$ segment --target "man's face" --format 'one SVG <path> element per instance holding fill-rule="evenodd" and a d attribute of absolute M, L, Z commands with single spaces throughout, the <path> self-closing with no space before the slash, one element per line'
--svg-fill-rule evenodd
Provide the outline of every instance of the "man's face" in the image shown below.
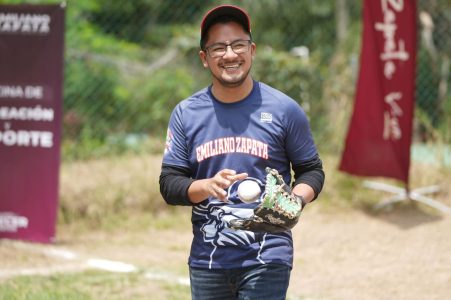
<path fill-rule="evenodd" d="M 200 51 L 199 55 L 203 63 L 204 67 L 209 68 L 213 78 L 213 82 L 228 87 L 236 87 L 241 85 L 249 75 L 256 47 L 254 43 L 249 46 L 249 50 L 243 53 L 236 54 L 229 45 L 226 49 L 224 56 L 213 57 L 206 51 Z M 210 47 L 219 43 L 224 44 L 230 44 L 239 40 L 246 41 L 250 39 L 249 34 L 245 32 L 241 26 L 234 22 L 229 22 L 224 24 L 220 23 L 215 24 L 209 29 L 207 41 L 205 45 L 205 49 L 213 49 Z"/>

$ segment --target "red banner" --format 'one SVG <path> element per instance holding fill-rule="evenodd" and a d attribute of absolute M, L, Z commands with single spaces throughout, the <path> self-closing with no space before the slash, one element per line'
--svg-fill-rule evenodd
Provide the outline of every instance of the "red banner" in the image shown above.
<path fill-rule="evenodd" d="M 411 145 L 415 87 L 416 43 L 416 0 L 365 0 L 364 4 L 363 31 L 363 40 L 360 61 L 360 70 L 356 92 L 354 109 L 340 166 L 340 170 L 356 175 L 389 177 L 400 180 L 408 184 L 410 161 L 410 149 Z"/>
<path fill-rule="evenodd" d="M 0 5 L 0 238 L 20 239 L 41 242 L 50 242 L 54 239 L 57 209 L 60 149 L 62 92 L 63 72 L 64 27 L 64 8 L 59 5 Z"/>

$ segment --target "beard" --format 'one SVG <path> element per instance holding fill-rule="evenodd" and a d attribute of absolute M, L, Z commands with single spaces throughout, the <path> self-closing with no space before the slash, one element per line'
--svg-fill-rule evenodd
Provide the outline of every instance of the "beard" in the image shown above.
<path fill-rule="evenodd" d="M 230 88 L 237 87 L 241 86 L 245 81 L 249 75 L 251 68 L 250 66 L 249 69 L 243 74 L 239 76 L 233 76 L 233 77 L 229 79 L 225 79 L 224 77 L 216 75 L 217 74 L 213 73 L 211 69 L 210 70 L 211 75 L 217 80 L 220 85 Z"/>

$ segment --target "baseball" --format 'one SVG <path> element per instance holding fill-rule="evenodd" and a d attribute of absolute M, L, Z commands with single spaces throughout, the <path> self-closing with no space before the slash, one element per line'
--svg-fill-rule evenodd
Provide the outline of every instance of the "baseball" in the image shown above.
<path fill-rule="evenodd" d="M 240 199 L 242 201 L 246 203 L 250 203 L 256 201 L 259 197 L 261 193 L 260 185 L 256 182 L 251 180 L 245 180 L 239 184 L 237 192 Z"/>

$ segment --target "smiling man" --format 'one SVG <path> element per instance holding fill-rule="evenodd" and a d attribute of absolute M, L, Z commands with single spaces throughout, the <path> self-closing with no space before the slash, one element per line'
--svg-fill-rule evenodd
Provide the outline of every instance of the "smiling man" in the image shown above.
<path fill-rule="evenodd" d="M 255 216 L 264 199 L 267 174 L 266 168 L 276 170 L 284 182 L 292 183 L 290 199 L 301 208 L 316 198 L 322 189 L 324 181 L 324 173 L 305 113 L 295 101 L 276 89 L 253 79 L 250 72 L 256 53 L 256 45 L 252 40 L 250 19 L 246 11 L 237 6 L 223 5 L 214 8 L 206 13 L 201 23 L 200 56 L 203 66 L 211 72 L 212 84 L 179 103 L 173 111 L 169 123 L 160 179 L 160 191 L 167 204 L 192 206 L 193 239 L 189 261 L 192 299 L 285 299 L 293 261 L 293 244 L 290 228 L 273 231 L 270 227 L 260 226 L 260 219 Z M 260 198 L 250 203 L 240 199 L 237 192 L 239 184 L 246 180 L 253 180 L 261 190 Z"/>

